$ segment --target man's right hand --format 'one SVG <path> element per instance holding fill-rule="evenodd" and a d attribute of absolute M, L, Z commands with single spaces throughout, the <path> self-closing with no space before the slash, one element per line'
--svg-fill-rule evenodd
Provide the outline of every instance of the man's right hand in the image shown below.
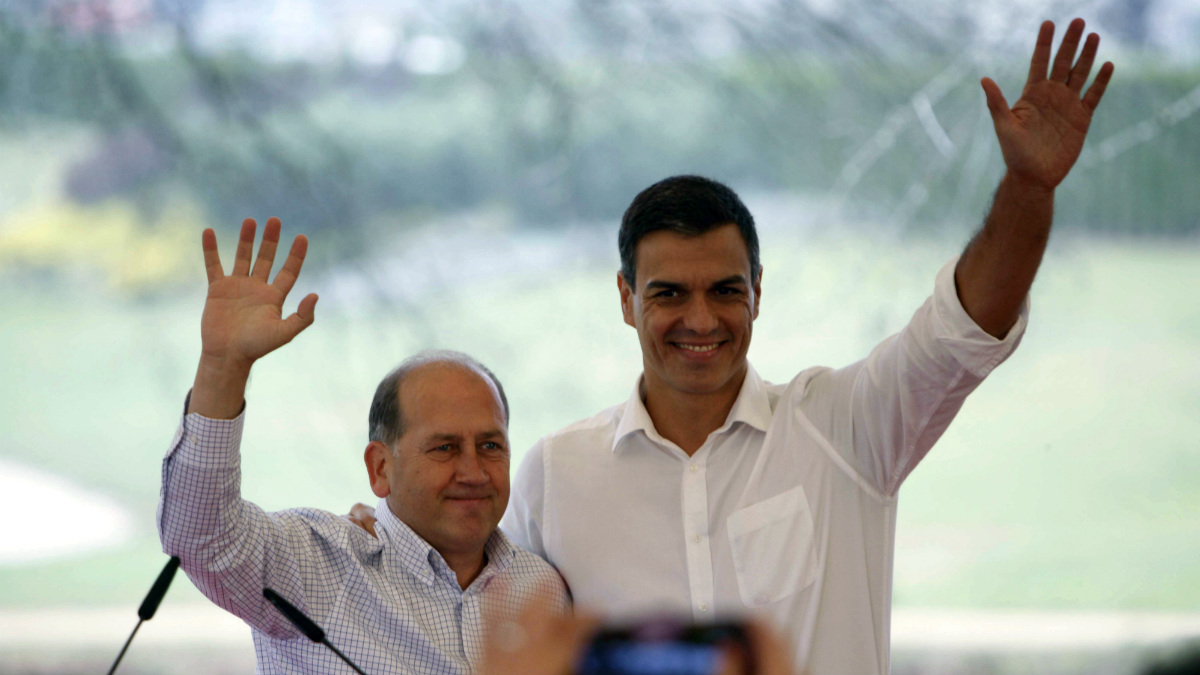
<path fill-rule="evenodd" d="M 307 239 L 301 234 L 294 239 L 287 259 L 272 283 L 268 281 L 280 237 L 281 221 L 271 217 L 266 224 L 257 259 L 251 268 L 256 223 L 252 218 L 243 221 L 233 268 L 226 276 L 219 259 L 215 233 L 210 228 L 203 231 L 202 244 L 209 286 L 201 323 L 202 353 L 188 411 L 215 419 L 231 419 L 240 413 L 250 369 L 256 360 L 289 342 L 313 322 L 317 294 L 310 294 L 301 300 L 297 312 L 284 319 L 281 308 L 297 278 L 307 251 Z"/>

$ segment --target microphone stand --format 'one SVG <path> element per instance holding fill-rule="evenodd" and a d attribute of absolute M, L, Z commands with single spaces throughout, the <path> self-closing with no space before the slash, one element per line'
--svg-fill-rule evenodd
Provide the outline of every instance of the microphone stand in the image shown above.
<path fill-rule="evenodd" d="M 173 555 L 162 570 L 138 609 L 139 620 L 106 675 L 113 675 L 142 623 L 151 619 L 156 612 L 167 591 L 180 564 L 180 558 Z"/>
<path fill-rule="evenodd" d="M 270 602 L 298 629 L 313 642 L 323 644 L 360 675 L 367 675 L 360 668 L 328 641 L 323 630 L 307 616 L 271 588 L 263 588 L 263 596 Z"/>

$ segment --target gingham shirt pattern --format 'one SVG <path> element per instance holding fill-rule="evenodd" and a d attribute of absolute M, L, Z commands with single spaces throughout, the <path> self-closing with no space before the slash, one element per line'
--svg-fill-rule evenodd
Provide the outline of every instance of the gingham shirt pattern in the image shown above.
<path fill-rule="evenodd" d="M 183 570 L 209 599 L 251 625 L 259 673 L 354 673 L 333 652 L 303 636 L 261 595 L 264 587 L 272 588 L 324 628 L 328 640 L 368 674 L 463 675 L 477 672 L 482 654 L 483 615 L 494 611 L 499 620 L 513 619 L 536 593 L 551 593 L 552 606 L 568 612 L 569 603 L 562 579 L 548 563 L 512 544 L 499 529 L 486 543 L 487 566 L 465 591 L 459 587 L 456 576 L 441 556 L 392 513 L 383 499 L 376 508 L 378 540 L 340 515 L 303 507 L 270 514 L 240 497 L 240 450 L 244 413 L 234 420 L 211 420 L 195 414 L 184 416 L 164 463 L 157 522 L 164 553 L 181 557 Z"/>

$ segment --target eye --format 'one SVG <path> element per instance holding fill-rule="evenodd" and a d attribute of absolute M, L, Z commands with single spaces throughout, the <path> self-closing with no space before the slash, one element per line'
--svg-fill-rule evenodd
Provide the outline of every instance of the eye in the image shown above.
<path fill-rule="evenodd" d="M 446 453 L 452 451 L 454 447 L 452 443 L 447 443 L 431 448 L 429 452 L 440 453 Z"/>
<path fill-rule="evenodd" d="M 734 287 L 719 287 L 713 291 L 717 295 L 723 297 L 736 297 L 742 295 L 743 291 L 741 289 Z"/>
<path fill-rule="evenodd" d="M 666 289 L 658 292 L 653 295 L 654 298 L 669 299 L 677 297 L 677 291 L 670 289 Z"/>
<path fill-rule="evenodd" d="M 494 453 L 502 453 L 506 452 L 506 447 L 501 443 L 493 441 L 488 441 L 481 444 L 480 449 L 487 452 Z"/>

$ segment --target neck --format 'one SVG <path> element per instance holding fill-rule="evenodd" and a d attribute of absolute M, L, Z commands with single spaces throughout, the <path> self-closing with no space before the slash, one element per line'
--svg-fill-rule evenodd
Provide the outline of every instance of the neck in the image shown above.
<path fill-rule="evenodd" d="M 714 392 L 701 394 L 680 392 L 644 376 L 641 394 L 648 413 L 658 434 L 677 445 L 690 457 L 704 444 L 710 434 L 725 423 L 741 389 L 745 376 L 744 371 L 742 377 L 734 377 L 729 384 Z"/>
<path fill-rule="evenodd" d="M 460 587 L 465 590 L 478 576 L 486 565 L 486 556 L 483 550 L 472 553 L 460 553 L 444 552 L 439 550 L 439 554 L 443 557 L 447 564 L 455 573 Z"/>
<path fill-rule="evenodd" d="M 400 515 L 403 511 L 392 504 L 390 496 L 387 501 L 387 505 L 393 516 L 405 524 L 420 538 L 434 548 L 455 574 L 460 587 L 465 590 L 481 573 L 487 562 L 485 547 L 481 546 L 475 550 L 462 551 L 443 549 L 432 542 L 406 519 Z"/>

